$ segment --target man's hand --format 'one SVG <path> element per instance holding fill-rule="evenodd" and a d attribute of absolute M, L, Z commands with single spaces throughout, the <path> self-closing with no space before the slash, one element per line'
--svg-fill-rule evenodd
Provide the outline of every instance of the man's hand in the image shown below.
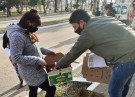
<path fill-rule="evenodd" d="M 53 70 L 60 70 L 62 68 L 60 68 L 56 67 L 58 68 L 54 67 Z"/>
<path fill-rule="evenodd" d="M 52 70 L 55 71 L 57 70 L 55 66 Z"/>

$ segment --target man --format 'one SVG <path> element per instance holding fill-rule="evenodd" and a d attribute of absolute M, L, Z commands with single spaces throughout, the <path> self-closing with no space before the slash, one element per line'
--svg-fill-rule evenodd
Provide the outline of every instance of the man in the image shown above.
<path fill-rule="evenodd" d="M 112 3 L 110 4 L 105 5 L 104 9 L 104 13 L 105 15 L 115 17 L 115 13 L 116 13 L 112 6 Z"/>
<path fill-rule="evenodd" d="M 135 71 L 135 31 L 134 31 L 130 28 L 121 22 L 112 17 L 106 16 L 101 16 L 94 18 L 90 19 L 90 17 L 86 11 L 80 9 L 75 11 L 74 11 L 70 17 L 69 21 L 72 25 L 74 29 L 74 31 L 80 35 L 80 36 L 75 44 L 69 52 L 57 63 L 55 68 L 57 69 L 61 68 L 66 67 L 72 62 L 76 59 L 84 52 L 88 49 L 94 53 L 104 58 L 105 60 L 113 65 L 112 73 L 110 78 L 109 87 L 109 93 L 110 97 L 126 97 L 127 94 L 129 89 L 129 85 L 132 77 Z"/>
<path fill-rule="evenodd" d="M 101 11 L 100 13 L 99 9 L 98 7 L 95 13 L 95 16 L 100 16 L 101 15 Z"/>

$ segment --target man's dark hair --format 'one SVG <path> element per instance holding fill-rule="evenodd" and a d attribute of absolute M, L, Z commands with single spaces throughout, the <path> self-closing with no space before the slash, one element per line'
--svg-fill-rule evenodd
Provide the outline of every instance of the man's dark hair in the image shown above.
<path fill-rule="evenodd" d="M 112 10 L 112 6 L 110 4 L 106 4 L 104 8 L 107 10 L 107 9 Z"/>
<path fill-rule="evenodd" d="M 109 8 L 109 13 L 108 11 L 107 16 L 111 16 L 115 17 L 116 12 L 114 8 L 112 7 L 113 3 L 112 3 L 105 5 L 104 9 L 105 8 L 107 11 Z"/>
<path fill-rule="evenodd" d="M 28 24 L 27 23 L 28 20 L 33 23 L 35 23 L 35 26 L 40 26 L 41 24 L 40 17 L 37 10 L 33 9 L 31 9 L 31 10 L 25 13 L 20 20 L 18 24 L 20 26 L 23 28 L 27 28 Z"/>
<path fill-rule="evenodd" d="M 70 24 L 75 23 L 79 23 L 81 21 L 79 20 L 84 20 L 86 23 L 90 18 L 90 17 L 88 13 L 84 10 L 80 9 L 79 9 L 75 11 L 71 14 L 71 15 L 69 19 Z"/>

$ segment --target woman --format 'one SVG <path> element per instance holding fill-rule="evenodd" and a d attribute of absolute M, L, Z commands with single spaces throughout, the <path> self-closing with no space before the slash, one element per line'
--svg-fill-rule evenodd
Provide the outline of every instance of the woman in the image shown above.
<path fill-rule="evenodd" d="M 12 61 L 18 64 L 18 66 L 19 72 L 21 76 L 26 82 L 29 86 L 29 97 L 37 97 L 37 89 L 40 88 L 46 91 L 46 96 L 44 97 L 54 97 L 56 89 L 56 87 L 54 86 L 49 86 L 49 85 L 46 72 L 44 70 L 46 63 L 43 58 L 42 54 L 51 55 L 55 54 L 55 53 L 49 50 L 45 49 L 40 49 L 38 45 L 38 38 L 34 32 L 35 32 L 38 30 L 38 26 L 42 25 L 41 24 L 40 16 L 39 15 L 37 11 L 38 10 L 31 9 L 31 10 L 25 13 L 22 17 L 17 25 L 13 24 L 8 26 L 7 29 L 7 36 L 9 37 L 11 53 L 11 57 Z"/>

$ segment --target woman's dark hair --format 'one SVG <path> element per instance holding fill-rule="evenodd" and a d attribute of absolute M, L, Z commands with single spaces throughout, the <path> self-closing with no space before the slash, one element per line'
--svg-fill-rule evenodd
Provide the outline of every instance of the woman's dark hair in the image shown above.
<path fill-rule="evenodd" d="M 90 17 L 88 13 L 84 10 L 80 9 L 79 9 L 75 11 L 71 14 L 71 15 L 69 19 L 70 24 L 75 23 L 79 23 L 81 21 L 79 20 L 84 20 L 86 23 L 90 18 Z"/>
<path fill-rule="evenodd" d="M 23 28 L 27 28 L 28 24 L 27 23 L 28 20 L 33 23 L 36 25 L 34 26 L 40 26 L 41 24 L 40 17 L 37 10 L 33 9 L 31 9 L 31 10 L 25 13 L 20 20 L 18 24 L 20 26 Z"/>

